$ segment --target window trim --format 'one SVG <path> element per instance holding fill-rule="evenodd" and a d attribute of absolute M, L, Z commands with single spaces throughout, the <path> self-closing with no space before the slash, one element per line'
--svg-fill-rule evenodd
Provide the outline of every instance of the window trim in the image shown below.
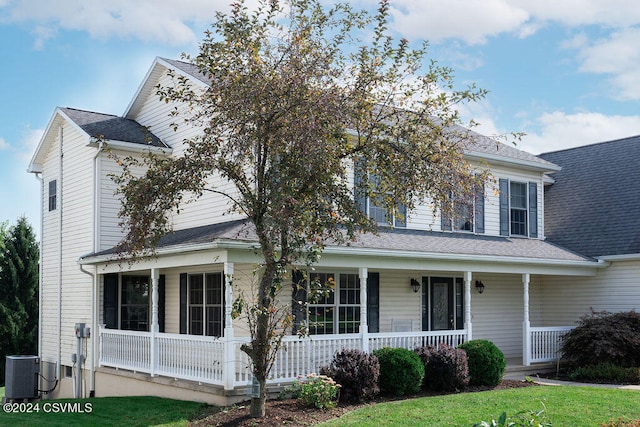
<path fill-rule="evenodd" d="M 141 274 L 119 274 L 118 293 L 118 330 L 125 330 L 140 331 L 149 332 L 151 329 L 151 294 L 152 290 L 151 279 L 149 275 Z M 125 282 L 128 278 L 145 278 L 147 287 L 146 315 L 147 319 L 146 323 L 147 325 L 146 330 L 139 329 L 123 328 L 123 309 L 126 307 L 141 307 L 146 304 L 134 304 L 124 303 L 123 298 L 123 292 L 125 288 Z"/>
<path fill-rule="evenodd" d="M 55 178 L 54 180 L 50 180 L 48 183 L 48 211 L 52 211 L 57 209 L 57 181 Z"/>
<path fill-rule="evenodd" d="M 309 295 L 310 282 L 314 280 L 314 276 L 321 275 L 327 275 L 327 281 L 329 277 L 333 277 L 335 284 L 335 288 L 331 291 L 333 299 L 333 303 L 308 302 L 306 316 L 307 316 L 309 335 L 336 335 L 358 333 L 361 322 L 360 316 L 362 303 L 361 299 L 361 287 L 359 274 L 352 272 L 336 270 L 337 271 L 317 271 L 310 274 L 307 280 L 307 294 Z M 313 325 L 310 320 L 312 312 L 312 309 L 323 308 L 331 308 L 332 316 L 332 331 L 326 331 L 323 327 L 324 333 L 317 333 L 318 327 Z M 342 303 L 341 298 L 342 290 L 354 290 L 356 303 Z M 341 321 L 341 308 L 348 308 L 352 310 L 357 320 L 347 321 L 346 319 Z M 347 287 L 343 288 L 343 276 L 348 276 L 344 279 L 348 280 L 350 275 L 355 280 L 355 288 Z M 348 331 L 340 332 L 341 324 L 351 324 L 353 331 Z"/>
<path fill-rule="evenodd" d="M 223 272 L 209 271 L 210 272 L 187 273 L 186 311 L 187 331 L 187 335 L 202 336 L 221 337 L 224 335 L 225 285 Z M 207 303 L 207 276 L 218 276 L 220 281 L 219 283 L 220 287 L 220 304 Z M 202 303 L 192 303 L 191 298 L 192 284 L 191 277 L 201 277 L 202 281 Z M 194 333 L 193 321 L 191 315 L 191 308 L 202 308 L 202 333 Z M 216 323 L 212 327 L 210 334 L 209 329 L 208 308 L 219 308 L 220 312 L 220 316 Z M 219 335 L 216 334 L 216 325 L 219 325 Z"/>
<path fill-rule="evenodd" d="M 529 203 L 529 187 L 528 182 L 524 182 L 515 180 L 509 180 L 509 194 L 508 198 L 509 208 L 509 235 L 519 237 L 529 237 L 529 212 L 530 208 Z M 525 189 L 524 198 L 525 208 L 517 207 L 513 207 L 512 201 L 513 197 L 512 185 L 514 184 L 521 185 Z M 524 212 L 524 234 L 514 233 L 514 226 L 513 215 L 514 211 Z"/>

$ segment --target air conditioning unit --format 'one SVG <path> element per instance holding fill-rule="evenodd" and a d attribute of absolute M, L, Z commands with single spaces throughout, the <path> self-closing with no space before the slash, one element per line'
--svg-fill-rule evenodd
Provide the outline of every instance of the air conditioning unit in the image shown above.
<path fill-rule="evenodd" d="M 40 370 L 40 359 L 38 356 L 24 355 L 17 355 L 13 356 L 6 356 L 5 383 L 5 400 L 30 399 L 36 399 L 39 397 L 38 388 L 38 377 Z"/>

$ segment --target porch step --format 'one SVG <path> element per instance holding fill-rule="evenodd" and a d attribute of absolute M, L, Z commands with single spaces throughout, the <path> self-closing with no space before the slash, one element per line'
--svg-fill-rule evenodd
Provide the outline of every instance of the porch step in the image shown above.
<path fill-rule="evenodd" d="M 505 371 L 505 379 L 514 379 L 529 375 L 533 375 L 539 373 L 543 373 L 554 372 L 557 368 L 556 362 L 542 363 L 536 363 L 529 366 L 525 366 L 521 364 L 509 363 L 508 361 Z"/>

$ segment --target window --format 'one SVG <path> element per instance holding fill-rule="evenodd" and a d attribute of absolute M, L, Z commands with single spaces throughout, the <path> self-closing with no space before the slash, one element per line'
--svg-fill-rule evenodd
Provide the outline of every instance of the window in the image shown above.
<path fill-rule="evenodd" d="M 344 273 L 337 275 L 338 279 L 336 282 L 334 273 L 311 273 L 310 278 L 310 288 L 314 288 L 314 282 L 324 286 L 328 284 L 334 289 L 316 299 L 311 298 L 309 305 L 309 334 L 314 335 L 350 333 L 358 333 L 360 324 L 360 284 L 358 275 Z"/>
<path fill-rule="evenodd" d="M 223 328 L 223 286 L 222 273 L 208 273 L 204 274 L 193 274 L 188 276 L 188 320 L 189 334 L 195 335 L 222 336 Z"/>
<path fill-rule="evenodd" d="M 150 289 L 149 284 L 150 281 L 148 276 L 122 276 L 120 314 L 120 329 L 126 330 L 145 331 L 149 331 L 149 293 Z"/>
<path fill-rule="evenodd" d="M 427 331 L 452 330 L 464 329 L 464 313 L 463 290 L 463 282 L 462 278 L 447 277 L 422 277 L 422 330 Z"/>
<path fill-rule="evenodd" d="M 538 237 L 538 193 L 537 189 L 538 185 L 536 182 L 513 182 L 506 179 L 499 179 L 500 225 L 500 235 L 505 236 L 511 236 Z"/>
<path fill-rule="evenodd" d="M 51 180 L 53 181 L 49 181 L 48 202 L 48 210 L 51 211 L 56 209 L 57 199 L 56 201 L 57 191 L 57 181 L 55 180 Z"/>
<path fill-rule="evenodd" d="M 481 185 L 477 188 L 475 196 L 469 200 L 465 200 L 451 196 L 453 209 L 451 218 L 441 217 L 441 229 L 444 231 L 462 231 L 473 232 L 481 234 L 484 233 L 484 187 Z"/>
<path fill-rule="evenodd" d="M 402 204 L 397 205 L 397 215 L 395 215 L 384 207 L 384 193 L 374 192 L 369 198 L 359 189 L 360 179 L 360 173 L 362 166 L 361 162 L 357 161 L 355 165 L 355 178 L 354 180 L 356 201 L 362 212 L 366 213 L 369 217 L 373 219 L 381 226 L 387 226 L 392 223 L 394 227 L 406 227 L 406 220 L 407 212 L 406 207 Z M 369 174 L 369 180 L 374 190 L 380 178 L 373 174 Z"/>
<path fill-rule="evenodd" d="M 512 235 L 527 236 L 527 184 L 516 182 L 510 182 L 510 231 Z"/>

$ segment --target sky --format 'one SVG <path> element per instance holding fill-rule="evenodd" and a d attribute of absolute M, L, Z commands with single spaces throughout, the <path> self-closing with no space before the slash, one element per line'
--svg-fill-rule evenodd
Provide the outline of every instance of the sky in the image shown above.
<path fill-rule="evenodd" d="M 395 36 L 407 38 L 411 42 L 429 41 L 428 59 L 453 69 L 458 89 L 473 83 L 489 91 L 485 99 L 461 109 L 464 117 L 481 123 L 475 130 L 489 136 L 520 132 L 525 134 L 515 147 L 535 154 L 631 136 L 640 135 L 640 2 L 632 0 L 391 0 L 391 22 L 389 27 Z M 40 220 L 39 197 L 40 185 L 35 176 L 26 172 L 29 162 L 56 107 L 69 107 L 117 115 L 123 114 L 156 56 L 179 59 L 181 53 L 198 53 L 198 43 L 215 18 L 215 11 L 229 12 L 228 0 L 0 0 L 0 179 L 0 222 L 7 221 L 12 224 L 24 214 L 39 235 Z M 376 8 L 376 0 L 350 1 L 354 7 Z M 252 8 L 258 0 L 247 0 L 247 5 Z"/>

